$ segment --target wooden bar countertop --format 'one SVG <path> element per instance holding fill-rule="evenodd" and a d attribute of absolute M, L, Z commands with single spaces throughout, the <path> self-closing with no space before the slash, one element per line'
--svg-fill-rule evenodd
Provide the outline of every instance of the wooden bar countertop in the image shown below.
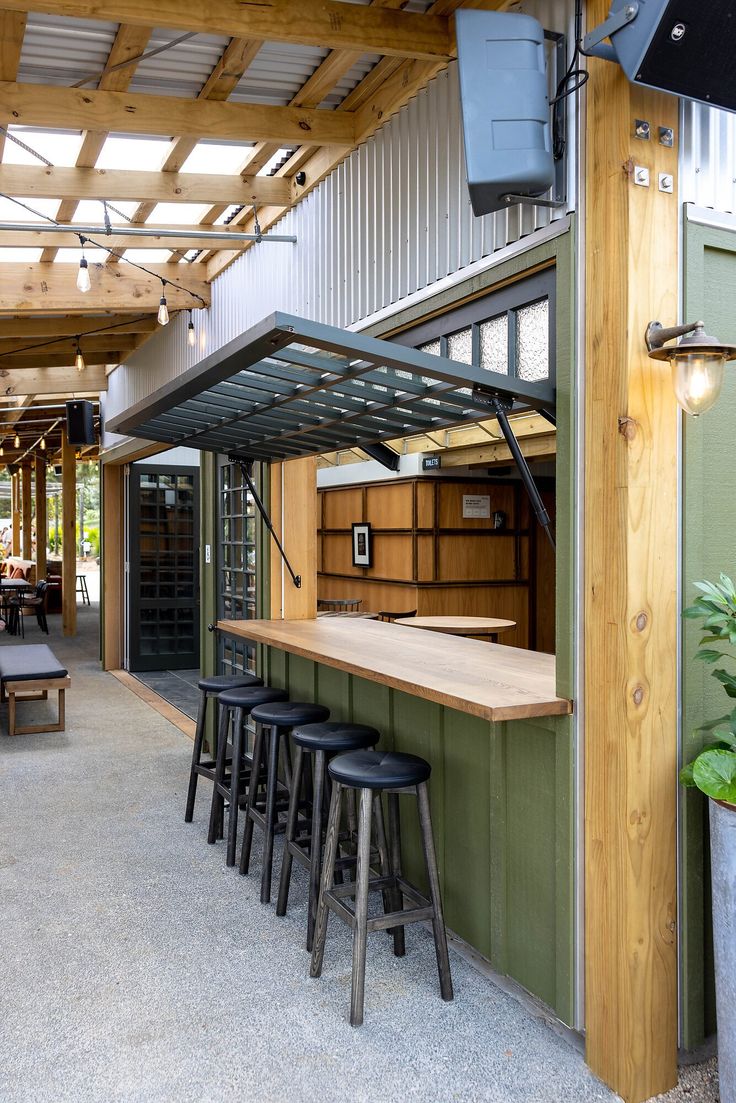
<path fill-rule="evenodd" d="M 309 620 L 219 620 L 217 627 L 226 633 L 264 644 L 490 721 L 496 721 L 571 714 L 572 702 L 555 695 L 555 656 L 436 633 L 411 630 L 394 623 L 338 617 Z"/>

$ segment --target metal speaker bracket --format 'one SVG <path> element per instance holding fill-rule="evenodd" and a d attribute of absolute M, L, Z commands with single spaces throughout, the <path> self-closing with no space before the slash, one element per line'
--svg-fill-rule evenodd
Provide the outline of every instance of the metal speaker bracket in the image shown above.
<path fill-rule="evenodd" d="M 585 35 L 580 52 L 586 56 L 591 56 L 618 63 L 618 58 L 614 46 L 605 44 L 604 40 L 610 37 L 635 20 L 639 12 L 639 4 L 636 0 L 632 0 L 616 12 L 611 14 L 604 22 Z"/>

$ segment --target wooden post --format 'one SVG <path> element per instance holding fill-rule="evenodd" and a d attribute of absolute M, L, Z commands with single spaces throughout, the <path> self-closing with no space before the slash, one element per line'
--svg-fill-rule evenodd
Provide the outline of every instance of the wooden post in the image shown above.
<path fill-rule="evenodd" d="M 47 547 L 48 531 L 47 508 L 46 475 L 46 462 L 44 456 L 37 456 L 35 462 L 36 512 L 36 576 L 39 581 L 46 578 L 47 570 Z"/>
<path fill-rule="evenodd" d="M 271 590 L 271 617 L 275 619 L 310 619 L 316 616 L 317 548 L 318 507 L 316 483 L 316 460 L 312 456 L 302 459 L 273 464 L 270 468 L 271 516 L 273 524 L 295 573 L 301 576 L 301 588 L 295 587 L 274 543 L 271 542 L 270 570 Z"/>
<path fill-rule="evenodd" d="M 20 472 L 18 471 L 12 476 L 11 483 L 12 507 L 12 555 L 19 558 L 21 551 L 21 543 L 20 530 L 21 524 L 20 501 Z"/>
<path fill-rule="evenodd" d="M 585 609 L 585 681 L 583 707 L 585 746 L 585 930 L 586 1054 L 590 1068 L 629 1103 L 638 1103 L 677 1084 L 676 806 L 677 788 L 676 672 L 677 456 L 678 415 L 668 367 L 648 359 L 643 336 L 650 319 L 670 326 L 678 321 L 677 99 L 630 85 L 618 65 L 592 60 L 587 87 L 585 427 Z M 605 20 L 610 0 L 593 0 L 588 6 L 589 28 Z M 650 141 L 633 137 L 635 118 L 650 123 Z M 659 142 L 659 127 L 673 128 L 675 143 L 670 149 Z M 649 169 L 649 186 L 638 183 L 635 165 Z M 659 190 L 659 173 L 672 177 L 672 192 Z"/>
<path fill-rule="evenodd" d="M 77 617 L 76 598 L 76 449 L 68 444 L 66 432 L 62 432 L 62 590 L 62 604 L 63 636 L 76 636 L 76 621 Z"/>
<path fill-rule="evenodd" d="M 33 560 L 32 539 L 32 468 L 30 462 L 24 464 L 21 470 L 22 474 L 22 553 L 24 560 Z"/>
<path fill-rule="evenodd" d="M 102 560 L 103 670 L 121 670 L 123 663 L 123 634 L 124 612 L 123 608 L 124 562 L 123 500 L 124 470 L 122 465 L 102 464 L 102 519 L 101 542 Z"/>

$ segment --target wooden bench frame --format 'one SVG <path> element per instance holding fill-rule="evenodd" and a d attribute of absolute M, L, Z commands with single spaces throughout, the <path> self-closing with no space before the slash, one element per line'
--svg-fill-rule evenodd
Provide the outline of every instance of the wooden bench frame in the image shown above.
<path fill-rule="evenodd" d="M 65 731 L 65 690 L 71 686 L 70 675 L 57 678 L 18 679 L 5 681 L 2 687 L 2 701 L 8 703 L 8 732 L 9 736 Z M 58 689 L 58 721 L 53 724 L 29 725 L 22 727 L 17 726 L 16 707 L 22 701 L 48 700 L 48 690 Z"/>

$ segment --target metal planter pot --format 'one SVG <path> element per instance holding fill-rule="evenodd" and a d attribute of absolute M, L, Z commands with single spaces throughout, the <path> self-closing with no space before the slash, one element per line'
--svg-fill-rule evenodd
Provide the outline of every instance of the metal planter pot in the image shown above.
<path fill-rule="evenodd" d="M 718 1054 L 721 1103 L 736 1103 L 736 807 L 710 800 L 710 817 L 713 921 L 718 1037 Z"/>

